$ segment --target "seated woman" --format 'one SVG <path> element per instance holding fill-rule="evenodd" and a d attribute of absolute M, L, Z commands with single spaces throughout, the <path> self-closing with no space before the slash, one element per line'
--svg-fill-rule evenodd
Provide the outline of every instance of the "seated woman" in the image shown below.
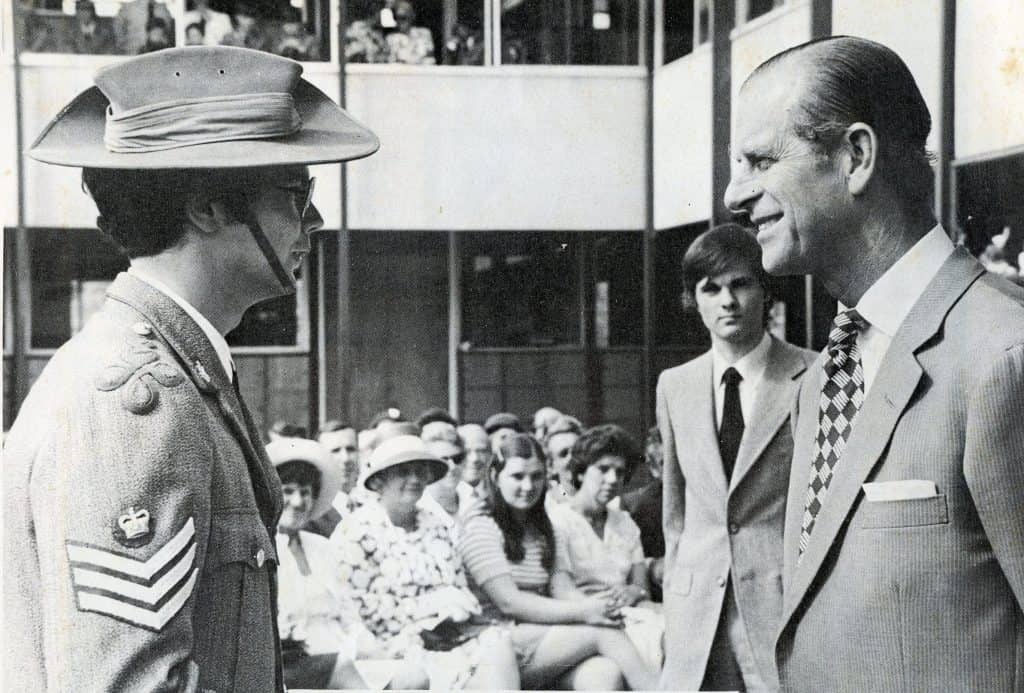
<path fill-rule="evenodd" d="M 612 506 L 611 502 L 621 494 L 624 484 L 639 464 L 642 454 L 639 447 L 624 429 L 613 423 L 587 429 L 573 445 L 568 470 L 575 492 L 568 501 L 550 509 L 553 524 L 563 530 L 567 539 L 568 557 L 577 588 L 585 594 L 607 596 L 623 608 L 627 632 L 651 666 L 661 667 L 661 638 L 665 623 L 659 606 L 650 600 L 647 564 L 643 552 L 640 529 L 627 512 Z"/>
<path fill-rule="evenodd" d="M 354 664 L 356 657 L 375 657 L 383 650 L 362 623 L 336 576 L 336 564 L 328 539 L 299 529 L 306 523 L 326 511 L 341 482 L 339 471 L 319 444 L 304 439 L 279 439 L 267 445 L 267 452 L 281 479 L 284 505 L 278 526 L 277 549 L 279 564 L 278 626 L 282 640 L 285 684 L 294 688 L 367 688 L 368 684 Z M 390 670 L 390 684 L 396 688 L 424 687 L 428 680 L 422 670 L 403 662 L 370 662 L 365 663 L 369 671 Z M 377 679 L 370 683 L 385 686 L 389 681 Z"/>
<path fill-rule="evenodd" d="M 331 537 L 338 559 L 335 569 L 348 585 L 365 624 L 390 653 L 422 667 L 428 673 L 430 689 L 516 689 L 520 685 L 514 652 L 508 634 L 488 624 L 473 624 L 469 617 L 481 607 L 469 589 L 457 558 L 450 529 L 436 513 L 416 507 L 426 487 L 448 473 L 448 464 L 429 453 L 418 435 L 397 435 L 381 443 L 374 451 L 361 484 L 378 495 L 378 500 L 371 500 L 342 519 Z"/>
<path fill-rule="evenodd" d="M 585 596 L 575 588 L 567 559 L 564 537 L 554 529 L 545 510 L 546 468 L 540 445 L 531 435 L 516 433 L 500 442 L 489 470 L 489 497 L 468 512 L 463 521 L 458 548 L 470 577 L 470 583 L 483 605 L 482 617 L 509 623 L 524 685 L 530 688 L 560 685 L 578 689 L 614 689 L 622 687 L 622 677 L 633 690 L 655 688 L 658 670 L 646 665 L 622 629 L 618 602 L 609 596 Z"/>

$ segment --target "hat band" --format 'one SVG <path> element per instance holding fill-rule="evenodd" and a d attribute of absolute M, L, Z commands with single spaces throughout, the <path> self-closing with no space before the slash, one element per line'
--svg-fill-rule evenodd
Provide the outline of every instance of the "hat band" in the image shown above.
<path fill-rule="evenodd" d="M 129 110 L 116 114 L 108 106 L 104 141 L 108 151 L 116 153 L 145 153 L 216 142 L 270 138 L 288 135 L 300 130 L 302 122 L 290 93 L 258 93 L 166 101 Z"/>

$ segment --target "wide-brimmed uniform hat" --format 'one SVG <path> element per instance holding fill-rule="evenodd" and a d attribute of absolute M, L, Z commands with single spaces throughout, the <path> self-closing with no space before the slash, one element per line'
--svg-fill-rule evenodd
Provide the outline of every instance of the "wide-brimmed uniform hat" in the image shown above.
<path fill-rule="evenodd" d="M 57 165 L 107 169 L 228 169 L 341 162 L 365 157 L 379 149 L 379 138 L 301 76 L 303 65 L 290 59 L 251 49 L 221 46 L 192 46 L 152 52 L 99 69 L 95 77 L 95 86 L 82 92 L 47 125 L 27 153 L 36 160 Z"/>
<path fill-rule="evenodd" d="M 371 454 L 369 466 L 360 482 L 363 487 L 373 491 L 372 480 L 378 477 L 385 470 L 410 462 L 420 462 L 427 466 L 432 476 L 430 483 L 436 482 L 445 476 L 449 470 L 448 464 L 428 450 L 425 443 L 416 435 L 399 435 L 382 442 Z"/>
<path fill-rule="evenodd" d="M 276 468 L 288 462 L 299 461 L 313 465 L 320 472 L 320 489 L 309 515 L 309 520 L 317 519 L 330 509 L 335 498 L 342 486 L 342 476 L 340 468 L 333 463 L 328 452 L 318 443 L 312 440 L 297 438 L 283 438 L 267 443 L 266 450 L 269 458 Z"/>

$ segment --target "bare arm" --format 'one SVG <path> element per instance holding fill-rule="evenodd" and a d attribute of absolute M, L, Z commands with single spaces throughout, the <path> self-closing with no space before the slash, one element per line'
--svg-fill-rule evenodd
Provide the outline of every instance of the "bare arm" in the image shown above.
<path fill-rule="evenodd" d="M 595 625 L 610 625 L 614 623 L 606 614 L 606 604 L 604 600 L 586 597 L 578 599 L 551 598 L 519 589 L 511 577 L 507 574 L 497 576 L 484 583 L 481 588 L 503 614 L 519 621 L 556 624 L 579 623 Z M 556 577 L 565 573 L 556 573 Z"/>

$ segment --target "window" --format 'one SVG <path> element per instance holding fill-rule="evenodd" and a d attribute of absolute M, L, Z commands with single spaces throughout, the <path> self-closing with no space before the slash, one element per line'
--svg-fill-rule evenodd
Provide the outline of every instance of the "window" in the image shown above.
<path fill-rule="evenodd" d="M 956 222 L 963 235 L 963 243 L 989 270 L 1020 284 L 1024 284 L 1024 205 L 1020 193 L 1020 182 L 1024 173 L 1024 153 L 961 164 L 955 164 L 953 168 L 956 190 Z"/>
<path fill-rule="evenodd" d="M 654 259 L 653 308 L 655 317 L 652 337 L 655 345 L 660 347 L 675 346 L 688 346 L 705 348 L 711 343 L 695 305 L 683 300 L 683 286 L 681 276 L 681 266 L 686 250 L 697 236 L 709 228 L 705 222 L 672 229 L 658 232 L 654 241 Z"/>
<path fill-rule="evenodd" d="M 346 7 L 347 26 L 344 32 L 345 58 L 348 63 L 375 63 L 471 65 L 483 65 L 486 61 L 484 34 L 484 0 L 353 0 L 348 0 Z"/>
<path fill-rule="evenodd" d="M 462 251 L 463 333 L 463 348 L 482 347 L 532 347 L 577 346 L 582 343 L 580 311 L 578 235 L 569 233 L 502 233 L 466 233 Z"/>
<path fill-rule="evenodd" d="M 28 232 L 31 282 L 31 325 L 29 347 L 33 349 L 55 349 L 80 330 L 89 317 L 103 305 L 106 289 L 119 272 L 127 268 L 129 260 L 98 230 L 33 229 Z M 305 282 L 300 281 L 297 295 L 286 296 L 253 306 L 244 316 L 239 326 L 227 336 L 232 347 L 260 347 L 308 349 L 308 321 Z"/>
<path fill-rule="evenodd" d="M 668 63 L 692 52 L 694 45 L 694 0 L 668 0 L 664 2 L 663 23 L 663 46 L 664 62 Z"/>
<path fill-rule="evenodd" d="M 501 0 L 501 64 L 634 65 L 638 63 L 639 37 L 638 33 L 639 3 L 634 0 Z"/>
<path fill-rule="evenodd" d="M 303 61 L 321 61 L 330 59 L 328 0 L 157 0 L 30 0 L 19 3 L 19 38 L 22 50 L 30 52 L 111 55 L 136 55 L 178 45 L 236 45 L 266 51 Z"/>
<path fill-rule="evenodd" d="M 736 25 L 739 26 L 784 5 L 786 0 L 737 0 L 736 7 Z"/>
<path fill-rule="evenodd" d="M 594 345 L 598 348 L 629 346 L 641 346 L 643 342 L 643 234 L 636 231 L 587 237 L 593 241 L 593 299 Z"/>

